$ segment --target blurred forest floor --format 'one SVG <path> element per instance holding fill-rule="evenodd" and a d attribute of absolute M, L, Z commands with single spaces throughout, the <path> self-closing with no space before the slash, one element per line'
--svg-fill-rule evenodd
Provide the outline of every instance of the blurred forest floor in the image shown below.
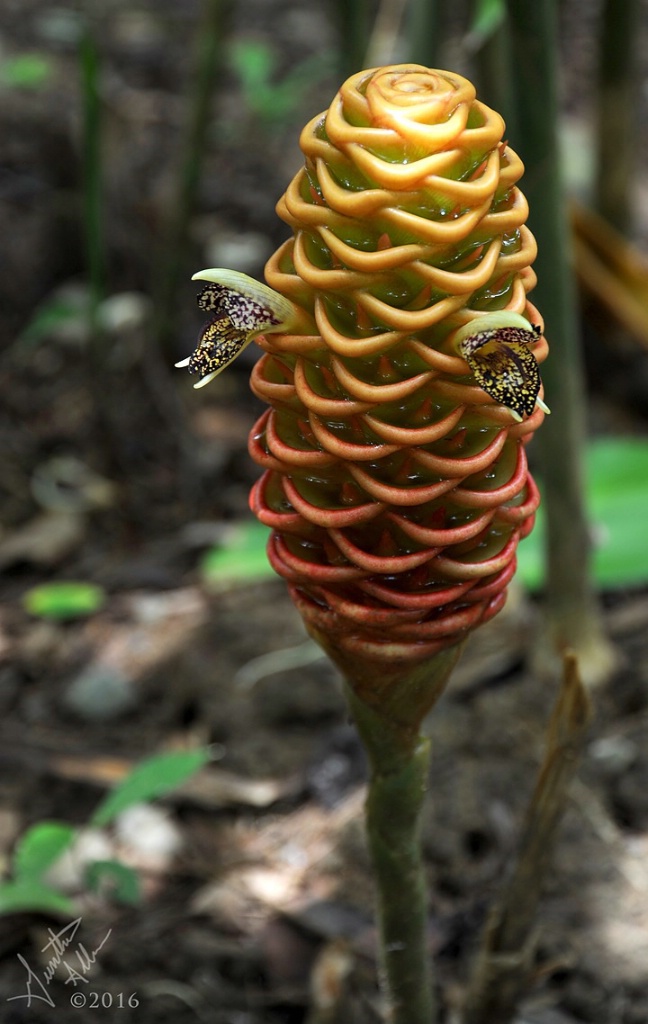
<path fill-rule="evenodd" d="M 268 580 L 209 590 L 200 571 L 201 557 L 247 514 L 247 492 L 257 473 L 246 452 L 247 434 L 260 410 L 246 383 L 252 352 L 202 392 L 169 367 L 192 350 L 200 322 L 191 283 L 180 287 L 170 352 L 154 346 L 151 326 L 166 223 L 182 148 L 188 86 L 200 4 L 113 0 L 93 24 L 101 62 L 104 294 L 98 339 L 88 332 L 77 10 L 36 0 L 5 0 L 0 8 L 0 55 L 38 54 L 49 62 L 43 87 L 0 86 L 0 336 L 0 567 L 3 573 L 0 636 L 0 853 L 5 862 L 26 826 L 50 818 L 83 826 L 105 790 L 154 750 L 213 743 L 216 762 L 165 802 L 163 818 L 138 818 L 108 841 L 141 876 L 145 898 L 133 908 L 85 892 L 79 896 L 80 938 L 89 951 L 103 944 L 83 992 L 138 994 L 139 1005 L 119 1009 L 118 1021 L 231 1024 L 367 1024 L 378 1021 L 370 873 L 362 828 L 363 761 L 328 662 L 314 655 L 281 581 Z M 520 1012 L 524 1024 L 646 1024 L 648 1001 L 648 591 L 639 589 L 601 595 L 621 666 L 611 685 L 597 697 L 590 742 L 572 797 L 541 913 L 536 987 Z M 424 836 L 431 888 L 430 939 L 448 1006 L 456 1005 L 481 925 L 512 855 L 557 686 L 537 681 L 527 667 L 539 606 L 514 587 L 505 613 L 475 636 L 432 722 L 434 771 Z M 337 78 L 322 65 L 280 118 L 254 108 L 227 58 L 236 42 L 263 39 L 277 56 L 277 80 L 303 59 L 336 48 L 329 12 L 292 0 L 243 0 L 229 9 L 224 63 L 184 276 L 204 266 L 233 265 L 255 275 L 286 232 L 273 207 L 299 163 L 298 129 L 329 102 Z M 37 913 L 0 917 L 0 1021 L 51 1024 L 68 1018 L 71 990 L 60 976 L 48 988 L 53 1004 L 8 999 L 25 992 L 25 962 L 42 971 L 49 920 Z M 611 350 L 587 327 L 593 429 L 646 434 L 648 360 L 628 343 Z M 89 618 L 60 622 L 30 616 L 20 603 L 26 590 L 44 580 L 91 580 L 109 594 L 105 607 Z M 586 117 L 589 68 L 588 4 L 563 5 L 567 108 L 571 118 Z M 72 1019 L 97 1020 L 90 1001 Z M 172 843 L 155 842 L 159 827 Z"/>

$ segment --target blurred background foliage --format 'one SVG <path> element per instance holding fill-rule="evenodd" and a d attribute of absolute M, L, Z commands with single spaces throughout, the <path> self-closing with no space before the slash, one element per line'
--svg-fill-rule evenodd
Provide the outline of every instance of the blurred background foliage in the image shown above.
<path fill-rule="evenodd" d="M 260 276 L 265 258 L 286 234 L 272 208 L 300 159 L 296 144 L 301 123 L 328 103 L 340 77 L 369 64 L 412 59 L 461 72 L 476 80 L 480 96 L 506 114 L 508 141 L 524 155 L 535 98 L 544 109 L 549 99 L 527 85 L 539 59 L 519 34 L 526 6 L 497 0 L 445 3 L 440 0 L 359 0 L 318 5 L 197 0 L 183 5 L 149 3 L 51 6 L 34 1 L 13 18 L 9 2 L 1 26 L 0 111 L 5 139 L 0 198 L 3 233 L 2 313 L 3 379 L 17 381 L 4 410 L 7 468 L 0 482 L 7 560 L 14 562 L 15 531 L 52 506 L 34 494 L 32 475 L 62 454 L 107 482 L 101 500 L 80 496 L 70 515 L 97 522 L 141 545 L 154 530 L 179 530 L 192 519 L 222 522 L 244 515 L 246 485 L 253 474 L 241 449 L 254 404 L 240 393 L 246 366 L 237 367 L 198 401 L 170 365 L 190 350 L 199 323 L 188 278 L 201 265 L 224 265 Z M 552 54 L 561 167 L 571 206 L 565 225 L 581 293 L 574 333 L 584 338 L 586 382 L 588 436 L 645 434 L 648 327 L 646 217 L 645 89 L 642 85 L 642 22 L 639 0 L 587 4 L 566 1 L 535 6 L 555 15 L 554 36 L 541 42 Z M 593 559 L 598 583 L 607 587 L 635 584 L 648 576 L 648 552 L 643 545 L 628 576 L 628 559 L 620 554 L 616 570 L 600 573 L 601 558 Z M 629 508 L 611 477 L 599 477 L 594 455 L 588 478 L 596 495 L 608 485 L 618 499 L 617 517 Z M 220 411 L 235 407 L 237 437 L 223 435 Z M 616 532 L 607 525 L 593 533 L 595 543 L 613 545 Z M 569 411 L 578 406 L 578 388 L 570 378 L 565 399 Z M 558 347 L 553 358 L 557 387 L 567 376 Z M 531 152 L 525 191 L 533 189 L 536 157 Z M 542 298 L 542 260 L 557 262 L 551 251 L 541 251 L 539 294 Z M 217 490 L 213 481 L 232 468 L 226 487 Z M 622 466 L 629 448 L 622 442 L 615 457 Z M 55 557 L 46 571 L 65 571 Z"/>

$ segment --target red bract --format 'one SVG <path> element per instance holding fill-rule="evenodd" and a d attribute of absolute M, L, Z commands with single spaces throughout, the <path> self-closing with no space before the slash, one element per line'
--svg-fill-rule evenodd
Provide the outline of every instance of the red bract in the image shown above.
<path fill-rule="evenodd" d="M 525 296 L 534 284 L 535 241 L 524 224 L 528 207 L 516 184 L 524 168 L 502 139 L 503 119 L 475 99 L 474 87 L 457 75 L 406 65 L 364 72 L 347 80 L 328 110 L 305 127 L 300 141 L 307 161 L 279 203 L 278 212 L 294 232 L 265 268 L 268 284 L 299 308 L 299 333 L 271 333 L 259 339 L 265 353 L 253 371 L 252 388 L 270 407 L 252 430 L 251 455 L 266 470 L 250 497 L 255 514 L 273 530 L 269 550 L 272 565 L 285 579 L 310 631 L 342 660 L 359 657 L 405 666 L 452 646 L 502 607 L 515 566 L 517 544 L 531 529 L 539 495 L 526 467 L 525 446 L 543 417 L 543 403 L 521 422 L 513 398 L 501 404 L 505 375 L 511 373 L 507 392 L 513 395 L 527 369 L 495 329 L 481 371 L 473 370 L 453 342 L 459 328 L 474 321 L 476 334 L 487 313 L 513 314 L 519 336 L 520 313 L 528 320 L 525 340 L 539 363 L 546 355 L 546 342 L 533 331 L 540 318 Z"/>

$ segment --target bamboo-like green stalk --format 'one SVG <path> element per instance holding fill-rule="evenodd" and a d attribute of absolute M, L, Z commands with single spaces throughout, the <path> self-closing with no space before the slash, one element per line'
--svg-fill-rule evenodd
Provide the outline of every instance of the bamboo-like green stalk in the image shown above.
<path fill-rule="evenodd" d="M 176 320 L 178 285 L 186 256 L 189 225 L 194 208 L 207 143 L 213 90 L 222 66 L 223 40 L 224 36 L 223 23 L 226 16 L 226 6 L 222 0 L 204 0 L 203 15 L 197 30 L 193 81 L 188 111 L 187 128 L 173 201 L 170 209 L 163 250 L 155 284 L 155 312 L 154 333 L 162 350 L 171 356 L 169 350 Z"/>
<path fill-rule="evenodd" d="M 88 286 L 87 324 L 88 331 L 87 362 L 88 387 L 94 404 L 95 426 L 108 470 L 119 464 L 118 436 L 111 392 L 105 385 L 106 361 L 106 337 L 99 322 L 99 307 L 105 292 L 105 260 L 102 211 L 103 192 L 102 137 L 102 116 L 100 89 L 100 60 L 97 42 L 98 24 L 87 11 L 78 44 L 78 55 L 82 108 L 81 136 L 82 166 L 83 235 Z"/>
<path fill-rule="evenodd" d="M 536 303 L 543 313 L 546 333 L 552 343 L 552 357 L 543 368 L 546 399 L 552 410 L 536 443 L 544 479 L 547 540 L 546 618 L 549 635 L 559 651 L 569 647 L 577 653 L 585 682 L 597 683 L 608 677 L 614 659 L 604 634 L 590 571 L 591 547 L 584 493 L 585 402 L 584 378 L 574 282 L 570 264 L 568 222 L 558 151 L 557 41 L 555 0 L 507 0 L 518 93 L 518 137 L 514 142 L 525 163 L 525 193 L 530 209 L 529 223 L 538 243 Z"/>
<path fill-rule="evenodd" d="M 432 67 L 438 67 L 439 63 L 441 16 L 440 5 L 437 0 L 410 0 L 406 21 L 406 29 L 408 57 L 412 62 Z"/>
<path fill-rule="evenodd" d="M 86 23 L 79 42 L 79 60 L 83 111 L 82 116 L 82 152 L 83 226 L 89 286 L 89 304 L 88 313 L 92 350 L 96 357 L 100 358 L 95 351 L 98 344 L 97 310 L 104 292 L 104 262 L 101 208 L 102 186 L 101 139 L 101 110 L 99 84 L 99 59 L 96 43 L 90 26 Z"/>
<path fill-rule="evenodd" d="M 478 71 L 478 94 L 481 100 L 501 114 L 505 121 L 507 138 L 516 140 L 519 136 L 518 119 L 509 23 L 506 17 L 482 43 L 476 54 L 476 60 Z"/>
<path fill-rule="evenodd" d="M 335 0 L 335 11 L 338 28 L 339 48 L 339 70 L 343 79 L 362 69 L 364 65 L 364 60 L 370 34 L 370 19 L 369 0 Z"/>
<path fill-rule="evenodd" d="M 639 14 L 639 0 L 604 0 L 599 35 L 599 61 L 596 204 L 600 213 L 621 232 L 627 232 L 631 225 L 632 207 L 632 185 L 637 147 L 638 126 L 636 112 L 637 69 Z"/>

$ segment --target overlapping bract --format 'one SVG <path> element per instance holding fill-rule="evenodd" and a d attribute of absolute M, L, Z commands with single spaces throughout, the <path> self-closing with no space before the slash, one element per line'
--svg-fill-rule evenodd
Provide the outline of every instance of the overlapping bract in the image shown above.
<path fill-rule="evenodd" d="M 516 186 L 523 165 L 502 141 L 502 118 L 476 100 L 472 85 L 457 75 L 406 65 L 363 72 L 346 81 L 327 112 L 306 126 L 300 141 L 307 161 L 277 206 L 294 233 L 266 266 L 267 283 L 306 312 L 301 333 L 270 335 L 260 341 L 265 353 L 253 372 L 253 390 L 271 406 L 251 433 L 251 453 L 266 471 L 251 495 L 253 510 L 273 531 L 269 552 L 273 567 L 286 578 L 307 625 L 342 650 L 403 661 L 423 659 L 454 643 L 501 608 L 514 569 L 517 541 L 531 529 L 538 493 L 527 471 L 525 444 L 544 416 L 539 407 L 520 424 L 476 384 L 466 363 L 453 349 L 453 331 L 486 311 L 505 309 L 524 314 L 533 325 L 540 319 L 525 297 L 534 284 L 535 241 L 524 225 L 528 206 Z M 547 355 L 542 338 L 532 349 L 539 362 Z"/>

